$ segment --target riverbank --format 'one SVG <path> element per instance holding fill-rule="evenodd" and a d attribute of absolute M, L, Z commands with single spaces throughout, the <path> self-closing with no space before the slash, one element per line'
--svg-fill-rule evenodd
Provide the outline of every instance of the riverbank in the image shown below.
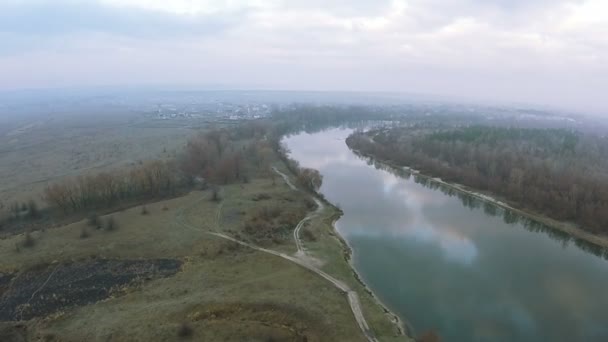
<path fill-rule="evenodd" d="M 607 303 L 593 295 L 608 283 L 606 260 L 597 256 L 595 246 L 492 204 L 418 176 L 411 177 L 398 166 L 399 172 L 355 155 L 343 141 L 353 130 L 337 128 L 313 134 L 301 134 L 285 140 L 291 156 L 304 167 L 317 169 L 323 176 L 322 194 L 344 212 L 338 221 L 324 218 L 335 226 L 302 227 L 302 237 L 307 241 L 311 227 L 316 238 L 304 245 L 311 256 L 325 256 L 317 247 L 320 239 L 336 252 L 327 259 L 344 270 L 340 278 L 354 282 L 354 277 L 343 258 L 345 252 L 338 249 L 336 241 L 319 236 L 318 228 L 328 231 L 337 230 L 352 248 L 352 262 L 362 279 L 387 306 L 403 320 L 412 322 L 417 336 L 431 338 L 438 335 L 449 341 L 498 340 L 539 341 L 603 340 L 604 332 L 589 331 L 589 320 L 600 326 Z M 359 285 L 350 285 L 353 289 L 357 288 L 361 297 L 373 300 Z M 373 309 L 376 316 L 388 322 L 387 314 L 378 314 L 379 309 Z M 530 331 L 529 321 L 534 321 L 538 328 Z M 335 268 L 326 273 L 339 275 L 341 271 Z M 563 311 L 564 307 L 578 307 L 576 311 Z M 585 307 L 575 306 L 582 301 L 589 304 Z M 530 318 L 523 321 L 514 318 L 523 316 Z M 390 155 L 379 155 L 390 160 Z M 320 265 L 326 270 L 331 265 Z"/>
<path fill-rule="evenodd" d="M 302 241 L 301 251 L 299 247 L 296 255 L 307 256 L 307 251 L 312 251 L 312 259 L 318 259 L 324 264 L 319 268 L 327 274 L 337 278 L 351 288 L 351 292 L 357 292 L 362 310 L 362 314 L 368 322 L 371 329 L 379 340 L 414 341 L 414 332 L 410 324 L 406 324 L 382 302 L 364 282 L 352 263 L 352 249 L 337 230 L 335 224 L 344 213 L 341 209 L 327 200 L 323 194 L 316 191 L 301 190 L 302 194 L 313 197 L 322 210 L 315 209 L 316 214 L 306 218 L 306 226 L 299 224 L 300 229 L 310 229 L 314 227 L 318 231 L 314 233 L 321 237 L 314 241 Z M 287 175 L 275 167 L 274 171 L 279 174 L 291 189 L 299 191 Z M 391 339 L 389 336 L 392 329 L 396 333 Z M 300 238 L 294 233 L 296 241 Z M 387 324 L 392 325 L 395 329 L 390 328 Z M 337 244 L 331 240 L 337 240 Z"/>
<path fill-rule="evenodd" d="M 338 232 L 335 225 L 343 214 L 342 210 L 327 202 L 332 208 L 338 212 L 338 213 L 334 220 L 330 223 L 341 245 L 344 252 L 344 256 L 345 260 L 348 264 L 353 272 L 353 276 L 355 279 L 383 310 L 390 319 L 398 328 L 403 335 L 410 338 L 415 338 L 415 331 L 410 323 L 404 319 L 403 320 L 389 308 L 387 304 L 383 303 L 373 291 L 367 285 L 363 280 L 361 276 L 356 269 L 353 263 L 353 258 L 354 252 L 352 248 L 344 238 Z"/>
<path fill-rule="evenodd" d="M 419 171 L 406 166 L 399 165 L 389 160 L 381 160 L 372 155 L 353 148 L 349 147 L 354 153 L 361 157 L 367 158 L 399 171 L 406 171 L 423 178 L 429 181 L 437 183 L 473 197 L 485 202 L 491 203 L 506 210 L 510 210 L 518 214 L 527 218 L 543 224 L 549 228 L 557 230 L 567 234 L 574 238 L 579 239 L 604 249 L 608 249 L 608 236 L 601 236 L 592 234 L 582 229 L 571 223 L 558 221 L 543 215 L 524 208 L 518 208 L 507 200 L 501 198 L 497 198 L 494 194 L 485 193 L 460 184 L 447 182 L 439 178 L 427 175 Z"/>

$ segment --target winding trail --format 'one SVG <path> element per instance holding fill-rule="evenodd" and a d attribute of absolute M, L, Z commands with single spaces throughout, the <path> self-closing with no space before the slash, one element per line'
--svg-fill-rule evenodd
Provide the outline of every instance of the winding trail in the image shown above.
<path fill-rule="evenodd" d="M 261 252 L 277 256 L 294 263 L 324 278 L 346 295 L 352 312 L 359 327 L 366 339 L 370 342 L 379 342 L 371 331 L 362 311 L 358 294 L 346 284 L 307 262 L 304 258 L 296 257 L 301 253 L 305 253 L 302 247 L 298 236 L 299 230 L 305 222 L 312 218 L 323 210 L 324 206 L 318 199 L 314 198 L 318 208 L 299 222 L 294 231 L 294 238 L 298 247 L 298 251 L 295 256 L 264 248 L 242 241 L 236 239 L 223 233 L 203 230 L 204 233 L 224 239 L 255 250 Z M 194 227 L 185 221 L 183 215 L 186 210 L 194 207 L 206 198 L 203 197 L 188 207 L 184 207 L 179 210 L 175 217 L 176 223 L 186 228 L 201 232 L 201 228 Z M 288 178 L 288 176 L 273 167 L 274 171 L 283 177 L 288 186 L 294 190 L 299 191 Z M 223 206 L 221 202 L 218 208 L 216 227 L 219 231 L 219 224 L 220 212 Z"/>
<path fill-rule="evenodd" d="M 297 249 L 297 255 L 306 255 L 303 244 L 300 238 L 300 232 L 303 226 L 309 221 L 319 215 L 325 208 L 324 204 L 320 200 L 315 197 L 312 197 L 316 204 L 316 210 L 310 213 L 303 219 L 297 224 L 293 232 L 293 236 Z M 294 191 L 300 191 L 291 181 L 287 175 L 280 171 L 276 167 L 272 167 L 273 171 L 282 177 L 287 185 Z"/>

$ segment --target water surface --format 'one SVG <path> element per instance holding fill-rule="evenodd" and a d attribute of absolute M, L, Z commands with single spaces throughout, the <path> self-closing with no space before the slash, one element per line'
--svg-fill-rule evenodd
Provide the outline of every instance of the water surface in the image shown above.
<path fill-rule="evenodd" d="M 391 310 L 411 323 L 416 331 L 435 330 L 447 341 L 608 341 L 608 261 L 598 255 L 602 252 L 496 206 L 441 188 L 436 184 L 377 168 L 349 150 L 344 140 L 352 130 L 333 129 L 313 134 L 302 133 L 284 139 L 293 157 L 304 166 L 318 169 L 324 176 L 321 192 L 332 202 L 340 205 L 345 214 L 335 226 L 352 248 L 354 265 L 366 283 Z"/>

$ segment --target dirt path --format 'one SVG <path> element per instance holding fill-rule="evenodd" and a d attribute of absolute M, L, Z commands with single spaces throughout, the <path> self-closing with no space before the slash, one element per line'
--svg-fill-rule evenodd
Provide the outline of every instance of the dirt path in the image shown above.
<path fill-rule="evenodd" d="M 308 270 L 317 274 L 330 282 L 334 286 L 347 295 L 348 301 L 356 321 L 365 337 L 370 342 L 379 342 L 370 330 L 367 322 L 363 314 L 357 292 L 353 290 L 346 284 L 307 262 L 304 258 L 300 258 L 257 246 L 234 238 L 225 234 L 215 231 L 216 232 L 202 230 L 206 234 L 212 235 L 264 253 L 271 254 L 292 262 Z M 199 200 L 194 202 L 191 206 L 181 208 L 177 213 L 175 217 L 175 222 L 183 227 L 201 232 L 201 229 L 193 226 L 185 222 L 183 215 L 186 210 L 192 208 L 205 199 L 204 197 Z M 289 178 L 278 170 L 273 169 L 282 176 L 288 185 L 293 189 L 297 190 L 289 180 Z M 318 208 L 324 208 L 319 201 L 315 199 L 318 204 L 320 204 L 312 214 L 313 216 L 320 212 Z M 298 225 L 304 221 L 310 220 L 311 215 L 307 215 Z M 218 211 L 221 211 L 223 205 L 218 205 Z M 218 220 L 220 216 L 219 212 L 216 216 Z M 219 220 L 215 227 L 219 228 Z M 298 235 L 294 233 L 294 238 Z M 295 241 L 299 241 L 298 237 Z"/>
<path fill-rule="evenodd" d="M 293 190 L 298 191 L 298 189 L 291 181 L 287 175 L 280 171 L 275 167 L 273 166 L 272 168 L 274 172 L 280 175 L 284 180 L 287 185 Z"/>
<path fill-rule="evenodd" d="M 307 222 L 316 217 L 322 212 L 325 208 L 324 204 L 319 200 L 313 196 L 313 199 L 317 206 L 316 210 L 310 213 L 303 219 L 297 224 L 293 232 L 293 236 L 297 249 L 296 255 L 302 256 L 306 254 L 304 249 L 303 244 L 300 238 L 300 232 L 302 228 Z M 294 191 L 300 191 L 291 181 L 287 175 L 280 171 L 275 167 L 273 167 L 273 171 L 282 177 L 287 185 Z"/>

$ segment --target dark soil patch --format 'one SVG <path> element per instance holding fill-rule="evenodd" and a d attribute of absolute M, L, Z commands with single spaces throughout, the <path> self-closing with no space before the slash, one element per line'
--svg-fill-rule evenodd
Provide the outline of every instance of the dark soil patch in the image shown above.
<path fill-rule="evenodd" d="M 11 281 L 14 275 L 13 274 L 9 274 L 3 273 L 0 272 L 0 296 L 2 296 L 8 289 Z"/>
<path fill-rule="evenodd" d="M 181 266 L 182 262 L 178 260 L 168 259 L 155 259 L 153 260 L 95 260 L 81 261 L 67 264 L 49 265 L 43 265 L 22 272 L 14 277 L 0 298 L 0 321 L 9 321 L 28 320 L 35 317 L 42 317 L 65 308 L 94 303 L 108 297 L 115 290 L 138 281 L 143 281 L 161 277 L 167 277 L 177 273 Z M 0 289 L 4 280 L 0 276 Z"/>

